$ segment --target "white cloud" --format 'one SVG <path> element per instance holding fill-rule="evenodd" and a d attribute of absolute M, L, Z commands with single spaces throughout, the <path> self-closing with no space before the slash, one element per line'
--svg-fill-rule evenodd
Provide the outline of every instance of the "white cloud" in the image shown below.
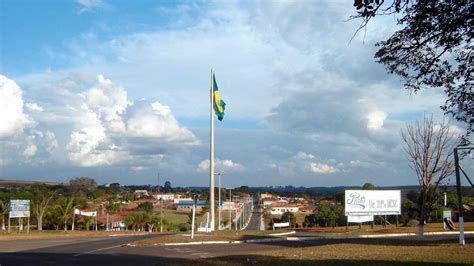
<path fill-rule="evenodd" d="M 308 154 L 304 152 L 301 151 L 297 153 L 296 158 L 304 160 L 311 160 L 315 158 L 315 156 L 311 154 Z"/>
<path fill-rule="evenodd" d="M 312 174 L 330 174 L 340 171 L 337 167 L 330 165 L 332 164 L 342 168 L 344 164 L 340 163 L 337 163 L 337 161 L 332 159 L 327 161 L 329 163 L 322 163 L 315 155 L 307 153 L 300 151 L 293 156 L 280 161 L 277 168 L 280 174 L 291 177 L 295 177 L 299 175 Z"/>
<path fill-rule="evenodd" d="M 35 156 L 35 153 L 36 155 L 38 148 L 37 150 L 37 146 L 32 143 L 31 142 L 23 152 L 23 156 L 26 158 L 29 158 Z"/>
<path fill-rule="evenodd" d="M 368 121 L 367 126 L 368 129 L 375 130 L 381 129 L 383 127 L 385 119 L 386 119 L 387 115 L 385 112 L 379 111 L 375 111 L 370 113 L 369 114 L 367 117 Z"/>
<path fill-rule="evenodd" d="M 13 137 L 14 135 L 21 134 L 25 128 L 33 126 L 34 122 L 31 117 L 24 113 L 23 106 L 24 104 L 22 96 L 22 92 L 19 86 L 12 80 L 0 74 L 0 139 L 4 138 Z"/>
<path fill-rule="evenodd" d="M 309 163 L 310 170 L 313 172 L 321 174 L 328 174 L 333 173 L 337 171 L 337 169 L 329 165 L 315 162 L 310 162 L 312 163 Z"/>
<path fill-rule="evenodd" d="M 228 171 L 243 171 L 245 168 L 242 164 L 234 162 L 231 160 L 221 160 L 218 158 L 216 158 L 214 168 L 216 172 L 224 172 L 224 173 Z M 210 167 L 210 160 L 202 160 L 198 165 L 196 170 L 199 172 L 208 172 Z"/>
<path fill-rule="evenodd" d="M 131 170 L 134 171 L 142 171 L 148 169 L 148 167 L 142 166 L 135 166 L 131 167 Z"/>
<path fill-rule="evenodd" d="M 86 105 L 92 110 L 99 115 L 101 120 L 105 123 L 108 130 L 120 133 L 125 131 L 125 125 L 121 117 L 128 105 L 127 94 L 124 89 L 114 84 L 109 79 L 105 79 L 102 75 L 98 75 L 96 84 L 92 88 L 80 94 L 83 98 Z"/>
<path fill-rule="evenodd" d="M 31 103 L 26 103 L 26 106 L 29 110 L 34 111 L 41 112 L 45 110 L 42 107 L 35 103 L 29 102 Z"/>
<path fill-rule="evenodd" d="M 55 135 L 53 132 L 49 131 L 47 131 L 45 135 L 46 146 L 46 150 L 50 153 L 57 149 L 59 145 Z"/>
<path fill-rule="evenodd" d="M 138 101 L 128 108 L 127 111 L 125 121 L 127 130 L 127 134 L 133 137 L 139 137 L 159 139 L 167 142 L 171 142 L 194 145 L 199 143 L 192 132 L 185 128 L 180 127 L 178 122 L 172 113 L 170 107 L 157 102 L 150 104 L 146 101 Z"/>
<path fill-rule="evenodd" d="M 138 163 L 142 160 L 148 161 L 148 154 L 142 156 L 136 153 L 146 150 L 146 153 L 160 154 L 162 148 L 171 145 L 195 145 L 199 143 L 192 132 L 185 128 L 180 127 L 170 108 L 157 102 L 151 104 L 147 101 L 141 101 L 133 102 L 129 101 L 125 90 L 100 74 L 93 85 L 88 89 L 71 98 L 70 107 L 73 116 L 71 120 L 75 128 L 69 137 L 69 142 L 66 147 L 69 160 L 81 166 L 91 167 L 89 166 L 114 165 L 122 162 L 127 163 Z"/>

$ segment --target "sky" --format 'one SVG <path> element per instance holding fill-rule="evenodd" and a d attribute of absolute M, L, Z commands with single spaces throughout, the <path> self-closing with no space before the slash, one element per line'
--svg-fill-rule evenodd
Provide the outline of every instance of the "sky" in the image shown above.
<path fill-rule="evenodd" d="M 403 80 L 386 73 L 384 67 L 374 61 L 375 43 L 388 38 L 397 28 L 395 16 L 376 17 L 367 28 L 355 35 L 360 21 L 348 19 L 356 12 L 348 1 L 256 1 L 42 0 L 1 0 L 0 5 L 0 179 L 66 181 L 79 176 L 93 177 L 99 184 L 117 182 L 124 184 L 154 184 L 168 180 L 175 186 L 205 186 L 209 184 L 209 100 L 210 70 L 214 70 L 222 98 L 226 103 L 224 121 L 215 121 L 215 171 L 223 173 L 223 187 L 248 186 L 354 186 L 369 182 L 379 186 L 417 184 L 417 179 L 407 160 L 400 134 L 402 128 L 432 114 L 437 122 L 444 118 L 439 107 L 445 100 L 443 92 L 435 89 L 426 89 L 416 94 L 403 90 Z M 465 126 L 451 121 L 452 132 L 462 132 Z"/>

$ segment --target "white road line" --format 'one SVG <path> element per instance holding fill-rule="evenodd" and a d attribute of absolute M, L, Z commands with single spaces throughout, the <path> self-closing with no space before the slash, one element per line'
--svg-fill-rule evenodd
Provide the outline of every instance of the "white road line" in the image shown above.
<path fill-rule="evenodd" d="M 111 249 L 116 248 L 123 246 L 124 245 L 117 245 L 115 246 L 114 246 L 103 248 L 98 249 L 94 250 L 81 253 L 74 254 L 73 256 L 75 257 L 89 254 L 99 251 Z"/>

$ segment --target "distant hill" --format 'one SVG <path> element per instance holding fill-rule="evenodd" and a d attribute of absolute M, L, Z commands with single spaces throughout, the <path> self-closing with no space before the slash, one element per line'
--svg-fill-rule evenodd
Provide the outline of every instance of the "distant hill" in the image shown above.
<path fill-rule="evenodd" d="M 13 187 L 29 186 L 35 184 L 44 184 L 50 186 L 67 186 L 68 184 L 69 183 L 56 182 L 42 181 L 22 180 L 10 180 L 0 179 L 0 188 Z"/>

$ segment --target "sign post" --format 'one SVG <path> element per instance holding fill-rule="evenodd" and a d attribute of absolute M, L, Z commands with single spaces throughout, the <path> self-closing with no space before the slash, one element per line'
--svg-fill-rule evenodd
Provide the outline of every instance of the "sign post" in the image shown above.
<path fill-rule="evenodd" d="M 29 234 L 30 230 L 30 201 L 28 200 L 11 200 L 8 204 L 8 232 L 10 233 L 11 229 L 10 228 L 11 223 L 10 220 L 12 218 L 18 218 L 18 230 L 20 231 L 23 225 L 22 220 L 23 216 L 28 218 L 28 226 L 27 231 Z"/>
<path fill-rule="evenodd" d="M 11 230 L 11 223 L 10 219 L 13 218 L 19 218 L 19 231 L 21 228 L 22 224 L 22 220 L 23 216 L 28 218 L 28 226 L 27 231 L 29 234 L 29 230 L 30 208 L 30 201 L 28 200 L 10 200 L 8 207 L 9 207 L 8 227 L 8 231 L 10 234 Z"/>

